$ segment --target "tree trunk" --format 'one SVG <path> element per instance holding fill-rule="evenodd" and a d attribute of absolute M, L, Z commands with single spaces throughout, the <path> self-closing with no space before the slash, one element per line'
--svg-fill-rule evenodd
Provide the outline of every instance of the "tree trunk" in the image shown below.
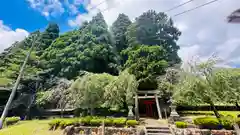
<path fill-rule="evenodd" d="M 240 112 L 240 107 L 238 103 L 239 102 L 235 102 L 237 108 Z"/>
<path fill-rule="evenodd" d="M 208 104 L 210 104 L 211 108 L 213 108 L 214 113 L 217 118 L 220 118 L 220 115 L 212 101 Z"/>
<path fill-rule="evenodd" d="M 91 116 L 95 115 L 94 114 L 94 108 L 92 106 L 90 112 Z"/>

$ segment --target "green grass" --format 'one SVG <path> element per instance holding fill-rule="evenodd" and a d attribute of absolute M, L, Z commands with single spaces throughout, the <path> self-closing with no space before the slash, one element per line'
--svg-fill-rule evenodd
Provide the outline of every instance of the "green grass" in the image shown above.
<path fill-rule="evenodd" d="M 12 81 L 10 79 L 6 78 L 0 78 L 0 86 L 6 86 Z"/>
<path fill-rule="evenodd" d="M 182 111 L 178 113 L 182 115 L 184 116 L 191 115 L 214 115 L 214 112 L 212 111 Z M 220 115 L 226 116 L 230 115 L 234 117 L 237 117 L 238 114 L 239 116 L 240 112 L 240 111 L 219 111 Z"/>
<path fill-rule="evenodd" d="M 51 131 L 47 130 L 49 129 L 49 125 L 48 124 L 50 120 L 33 120 L 31 121 L 22 121 L 17 124 L 12 126 L 6 127 L 4 129 L 0 130 L 0 135 L 62 135 L 62 131 L 61 130 Z"/>

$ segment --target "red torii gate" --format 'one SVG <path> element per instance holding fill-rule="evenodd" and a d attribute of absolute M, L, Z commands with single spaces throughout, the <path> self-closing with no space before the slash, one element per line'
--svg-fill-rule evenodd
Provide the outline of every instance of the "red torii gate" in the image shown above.
<path fill-rule="evenodd" d="M 138 103 L 139 101 L 137 100 L 142 99 L 151 99 L 144 102 L 144 103 L 146 106 L 146 112 L 149 116 L 149 114 L 152 115 L 152 105 L 155 104 L 156 104 L 158 115 L 160 120 L 161 118 L 162 120 L 161 110 L 158 98 L 161 96 L 158 96 L 158 92 L 155 90 L 151 90 L 149 91 L 138 91 L 135 96 L 135 113 L 137 121 L 139 118 L 139 110 L 138 106 L 139 107 Z M 143 94 L 146 96 L 139 96 Z"/>
<path fill-rule="evenodd" d="M 155 102 L 153 98 L 152 100 L 145 100 L 144 103 L 146 107 L 146 115 L 151 116 L 153 116 L 153 112 L 152 105 L 155 104 L 156 100 Z"/>

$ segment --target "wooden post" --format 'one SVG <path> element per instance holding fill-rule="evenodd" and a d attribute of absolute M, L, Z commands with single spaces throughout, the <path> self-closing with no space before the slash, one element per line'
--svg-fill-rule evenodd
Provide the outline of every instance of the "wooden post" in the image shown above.
<path fill-rule="evenodd" d="M 103 119 L 102 126 L 102 135 L 105 135 L 105 124 Z"/>
<path fill-rule="evenodd" d="M 135 114 L 136 120 L 139 120 L 139 114 L 138 101 L 138 94 L 136 92 L 135 99 Z"/>
<path fill-rule="evenodd" d="M 167 119 L 167 112 L 165 107 L 164 109 L 165 115 L 165 119 Z"/>
<path fill-rule="evenodd" d="M 159 119 L 162 119 L 161 111 L 158 98 L 157 94 L 155 94 L 155 97 L 157 108 Z"/>

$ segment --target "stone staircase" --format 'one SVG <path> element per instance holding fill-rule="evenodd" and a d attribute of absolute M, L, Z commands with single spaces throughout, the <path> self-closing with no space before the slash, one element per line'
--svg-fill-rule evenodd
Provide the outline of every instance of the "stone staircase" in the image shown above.
<path fill-rule="evenodd" d="M 146 135 L 171 135 L 171 133 L 169 127 L 165 126 L 157 126 L 159 127 L 153 126 L 147 126 L 146 129 Z"/>

